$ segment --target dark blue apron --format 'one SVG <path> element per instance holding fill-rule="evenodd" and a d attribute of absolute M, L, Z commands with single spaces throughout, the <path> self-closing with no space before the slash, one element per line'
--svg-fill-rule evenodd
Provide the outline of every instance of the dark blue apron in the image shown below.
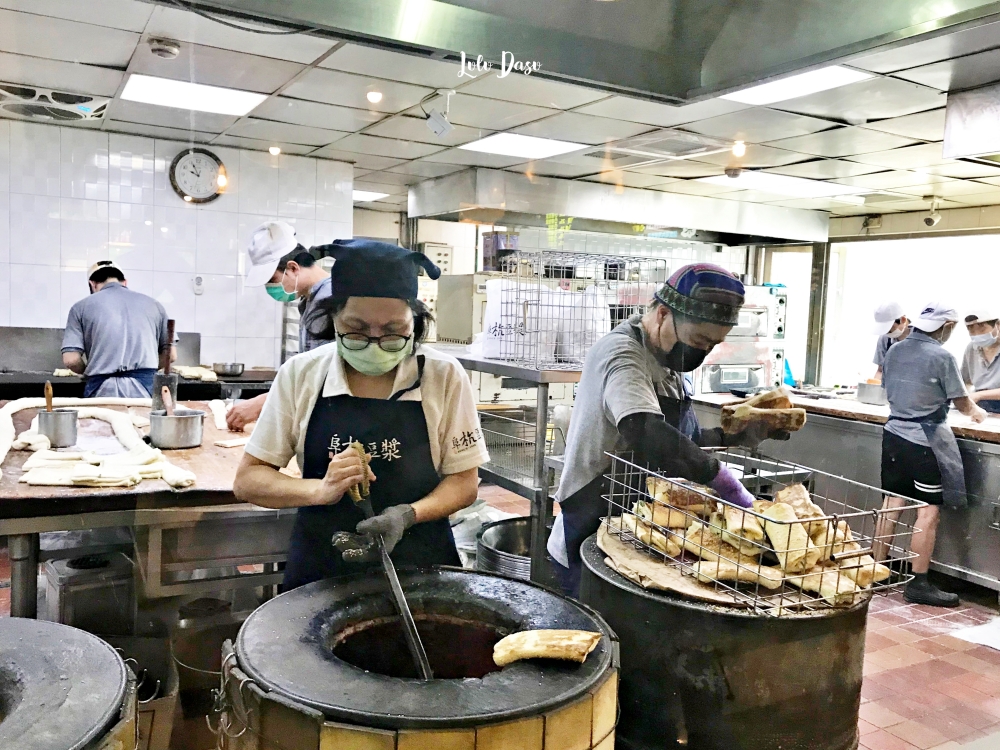
<path fill-rule="evenodd" d="M 371 467 L 377 478 L 371 485 L 371 502 L 376 515 L 392 505 L 414 503 L 429 494 L 441 481 L 432 460 L 427 426 L 421 402 L 398 400 L 405 393 L 420 386 L 424 357 L 418 356 L 418 377 L 415 385 L 396 393 L 388 400 L 360 398 L 348 395 L 318 398 L 312 412 L 306 434 L 302 472 L 304 478 L 322 478 L 327 470 L 330 452 L 337 453 L 354 441 L 363 443 L 372 456 Z M 354 532 L 363 515 L 346 494 L 336 505 L 300 507 L 292 533 L 282 589 L 286 591 L 323 578 L 347 575 L 375 567 L 381 563 L 346 563 L 331 543 L 331 536 L 338 531 Z M 448 518 L 414 525 L 406 533 L 390 555 L 397 566 L 461 565 Z"/>
<path fill-rule="evenodd" d="M 942 480 L 943 500 L 948 507 L 960 509 L 968 507 L 968 501 L 964 470 L 964 466 L 957 441 L 953 431 L 947 424 L 948 405 L 946 404 L 930 414 L 915 418 L 908 418 L 890 415 L 889 421 L 913 422 L 920 425 L 929 443 L 938 465 Z"/>
<path fill-rule="evenodd" d="M 609 491 L 607 479 L 602 474 L 560 503 L 567 554 L 570 565 L 568 570 L 564 569 L 557 563 L 553 565 L 563 590 L 575 596 L 578 590 L 581 567 L 580 548 L 583 542 L 599 528 L 600 520 L 607 512 L 607 502 L 604 497 Z M 688 389 L 690 384 L 684 382 L 684 399 L 678 399 L 657 394 L 659 405 L 665 420 L 697 443 L 701 430 Z M 630 324 L 626 329 L 615 329 L 609 335 L 629 335 L 642 343 L 641 338 Z"/>
<path fill-rule="evenodd" d="M 93 375 L 88 375 L 85 384 L 83 397 L 88 398 L 92 397 L 106 380 L 113 378 L 120 378 L 124 377 L 133 378 L 140 382 L 150 395 L 152 392 L 155 372 L 155 368 L 143 368 L 134 370 L 114 372 L 109 374 Z"/>

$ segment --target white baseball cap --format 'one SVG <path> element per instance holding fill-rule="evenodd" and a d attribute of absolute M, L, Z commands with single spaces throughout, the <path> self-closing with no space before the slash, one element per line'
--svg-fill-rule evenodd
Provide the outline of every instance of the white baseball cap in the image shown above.
<path fill-rule="evenodd" d="M 266 221 L 253 231 L 248 251 L 250 266 L 244 277 L 244 285 L 248 287 L 259 287 L 269 282 L 282 258 L 293 250 L 298 244 L 294 228 L 288 223 L 281 221 Z"/>
<path fill-rule="evenodd" d="M 965 314 L 964 321 L 967 325 L 979 322 L 987 322 L 1000 319 L 1000 314 L 997 314 L 992 308 L 986 307 L 976 307 Z"/>
<path fill-rule="evenodd" d="M 929 333 L 936 331 L 947 322 L 952 321 L 957 322 L 959 317 L 955 309 L 943 303 L 937 302 L 930 302 L 923 306 L 920 313 L 913 322 L 913 326 L 922 331 Z"/>
<path fill-rule="evenodd" d="M 897 302 L 892 301 L 884 303 L 877 307 L 874 313 L 875 324 L 872 331 L 878 336 L 888 334 L 897 319 L 903 316 L 903 307 Z"/>

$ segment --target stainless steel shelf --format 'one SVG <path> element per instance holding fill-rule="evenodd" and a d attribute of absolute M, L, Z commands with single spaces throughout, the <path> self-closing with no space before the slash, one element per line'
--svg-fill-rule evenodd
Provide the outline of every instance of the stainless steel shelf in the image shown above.
<path fill-rule="evenodd" d="M 525 367 L 504 360 L 490 359 L 470 353 L 467 346 L 451 344 L 436 343 L 431 345 L 434 349 L 449 354 L 457 359 L 466 369 L 502 377 L 510 377 L 538 384 L 567 383 L 578 383 L 583 371 L 579 369 L 553 369 L 541 370 Z"/>

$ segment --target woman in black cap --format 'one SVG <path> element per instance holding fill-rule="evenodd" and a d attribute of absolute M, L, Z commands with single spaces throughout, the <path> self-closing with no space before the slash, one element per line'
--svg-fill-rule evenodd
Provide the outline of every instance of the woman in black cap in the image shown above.
<path fill-rule="evenodd" d="M 426 256 L 387 243 L 351 239 L 320 248 L 336 259 L 332 273 L 332 295 L 320 304 L 330 323 L 322 336 L 336 340 L 336 346 L 323 346 L 288 360 L 279 371 L 236 476 L 233 490 L 240 500 L 271 508 L 299 507 L 282 585 L 286 590 L 326 577 L 348 574 L 378 561 L 369 535 L 379 532 L 397 565 L 460 564 L 447 516 L 475 501 L 478 485 L 477 468 L 488 460 L 469 379 L 455 358 L 419 345 L 432 318 L 417 296 L 418 266 L 435 280 L 441 272 Z M 370 456 L 371 502 L 377 516 L 367 521 L 346 493 L 363 479 L 365 468 L 352 443 L 360 442 Z M 278 472 L 297 456 L 302 480 Z M 358 538 L 339 533 L 340 544 L 334 549 L 330 538 L 339 532 L 357 532 Z"/>

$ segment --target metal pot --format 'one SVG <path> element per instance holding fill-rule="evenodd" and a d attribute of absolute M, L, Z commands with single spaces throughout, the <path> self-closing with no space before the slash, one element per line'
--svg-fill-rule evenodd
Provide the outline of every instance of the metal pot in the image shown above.
<path fill-rule="evenodd" d="M 881 384 L 865 383 L 859 383 L 856 397 L 859 402 L 872 405 L 886 405 L 888 402 L 885 390 Z"/>
<path fill-rule="evenodd" d="M 222 376 L 237 377 L 243 374 L 245 365 L 242 363 L 214 363 L 212 367 L 213 370 L 217 375 Z"/>
<path fill-rule="evenodd" d="M 531 566 L 530 550 L 531 518 L 514 518 L 494 522 L 483 526 L 477 537 L 477 570 L 496 573 L 523 580 L 530 580 Z"/>
<path fill-rule="evenodd" d="M 180 449 L 198 447 L 202 444 L 203 431 L 204 411 L 179 408 L 174 411 L 174 416 L 167 416 L 164 410 L 150 411 L 150 439 L 154 447 L 165 449 Z"/>
<path fill-rule="evenodd" d="M 52 448 L 56 448 L 73 446 L 77 439 L 77 425 L 78 413 L 76 409 L 55 409 L 50 412 L 43 410 L 38 411 L 38 429 L 40 434 L 45 435 L 49 440 Z"/>

